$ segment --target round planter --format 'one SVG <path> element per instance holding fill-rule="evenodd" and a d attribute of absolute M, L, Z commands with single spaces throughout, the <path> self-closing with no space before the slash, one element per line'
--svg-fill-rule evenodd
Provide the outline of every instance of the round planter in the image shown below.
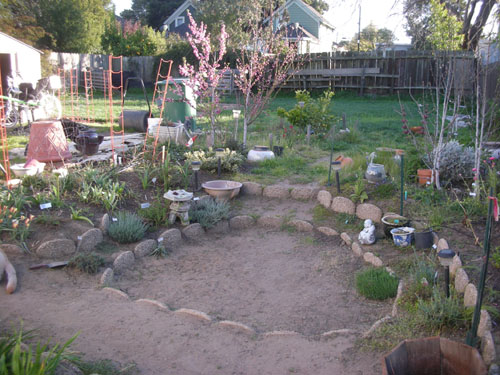
<path fill-rule="evenodd" d="M 413 233 L 415 229 L 410 227 L 398 227 L 400 228 L 395 228 L 390 231 L 392 235 L 394 243 L 396 246 L 403 247 L 410 246 L 412 242 L 413 238 Z"/>
<path fill-rule="evenodd" d="M 410 222 L 411 221 L 407 218 L 403 216 L 397 214 L 391 213 L 387 213 L 381 220 L 384 226 L 384 232 L 386 236 L 386 237 L 390 238 L 391 236 L 391 230 L 395 228 L 408 226 Z"/>
<path fill-rule="evenodd" d="M 268 147 L 264 146 L 253 146 L 255 147 L 251 150 L 250 150 L 247 157 L 248 161 L 253 162 L 260 162 L 267 159 L 273 159 L 275 156 L 273 152 Z"/>
<path fill-rule="evenodd" d="M 432 175 L 432 170 L 430 169 L 418 169 L 417 172 L 418 177 L 418 181 L 419 185 L 426 185 L 431 183 Z"/>
<path fill-rule="evenodd" d="M 202 184 L 202 188 L 204 189 L 206 193 L 213 197 L 213 198 L 225 201 L 229 200 L 233 198 L 239 194 L 242 184 L 238 182 L 234 181 L 222 180 L 213 180 Z"/>
<path fill-rule="evenodd" d="M 432 247 L 434 243 L 434 238 L 432 229 L 428 229 L 414 232 L 414 237 L 415 247 L 418 249 L 427 249 Z"/>
<path fill-rule="evenodd" d="M 102 143 L 104 137 L 102 135 L 98 135 L 94 129 L 90 129 L 85 131 L 80 131 L 79 135 L 77 136 L 75 141 L 77 150 L 81 152 L 85 155 L 93 155 L 97 153 L 99 148 L 100 143 Z"/>

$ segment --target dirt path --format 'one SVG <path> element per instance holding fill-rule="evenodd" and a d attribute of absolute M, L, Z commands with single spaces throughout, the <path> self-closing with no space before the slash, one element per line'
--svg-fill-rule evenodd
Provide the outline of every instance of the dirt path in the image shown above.
<path fill-rule="evenodd" d="M 39 328 L 39 337 L 65 341 L 80 330 L 80 335 L 71 347 L 85 354 L 85 359 L 94 360 L 107 358 L 124 364 L 134 362 L 141 375 L 188 374 L 380 374 L 380 353 L 361 353 L 355 347 L 355 341 L 378 319 L 390 311 L 390 302 L 379 303 L 358 298 L 353 286 L 354 273 L 364 265 L 337 239 L 329 239 L 313 234 L 300 234 L 268 229 L 251 229 L 224 235 L 209 234 L 201 245 L 185 244 L 165 259 L 145 258 L 136 261 L 133 269 L 118 276 L 114 286 L 126 292 L 131 300 L 122 299 L 98 287 L 98 276 L 88 276 L 69 269 L 28 271 L 34 257 L 24 255 L 11 257 L 18 272 L 19 288 L 14 295 L 5 295 L 4 282 L 0 283 L 0 329 L 16 326 L 22 318 L 26 329 Z M 312 205 L 293 202 L 278 202 L 263 208 L 266 203 L 246 201 L 240 201 L 240 211 L 280 213 L 310 220 Z M 208 322 L 173 312 L 180 308 L 190 308 L 206 312 L 213 320 Z M 250 327 L 254 332 L 246 333 L 218 325 L 221 320 L 238 321 Z M 167 311 L 134 301 L 141 298 L 155 299 L 169 307 Z M 348 329 L 347 333 L 322 336 L 326 331 Z M 277 330 L 297 332 L 292 335 L 268 335 Z"/>

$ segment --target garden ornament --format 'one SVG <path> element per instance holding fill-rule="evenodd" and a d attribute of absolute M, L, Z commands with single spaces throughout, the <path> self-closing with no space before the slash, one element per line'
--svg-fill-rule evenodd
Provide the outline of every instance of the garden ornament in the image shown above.
<path fill-rule="evenodd" d="M 375 236 L 375 226 L 372 221 L 372 220 L 368 219 L 364 221 L 364 228 L 360 233 L 358 237 L 358 239 L 360 243 L 365 245 L 369 245 L 374 243 L 376 239 Z"/>

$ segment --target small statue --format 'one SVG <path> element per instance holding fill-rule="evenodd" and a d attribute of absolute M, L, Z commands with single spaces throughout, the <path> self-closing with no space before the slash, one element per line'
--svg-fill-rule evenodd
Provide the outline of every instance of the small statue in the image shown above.
<path fill-rule="evenodd" d="M 358 239 L 361 244 L 368 245 L 375 243 L 376 238 L 375 237 L 375 226 L 372 221 L 372 220 L 368 219 L 364 221 L 364 228 L 360 233 L 358 237 Z"/>

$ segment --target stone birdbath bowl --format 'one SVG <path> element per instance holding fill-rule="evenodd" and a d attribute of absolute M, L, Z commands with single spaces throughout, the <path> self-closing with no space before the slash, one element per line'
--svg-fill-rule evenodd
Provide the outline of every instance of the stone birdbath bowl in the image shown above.
<path fill-rule="evenodd" d="M 222 200 L 226 201 L 231 199 L 238 195 L 242 186 L 242 183 L 234 181 L 224 180 L 214 180 L 201 184 L 206 193 L 218 200 Z"/>
<path fill-rule="evenodd" d="M 169 219 L 169 223 L 172 224 L 174 223 L 177 217 L 179 217 L 181 221 L 182 225 L 189 225 L 189 216 L 188 214 L 190 206 L 190 202 L 193 197 L 193 193 L 180 189 L 178 190 L 169 190 L 163 197 L 173 202 L 170 205 Z"/>

